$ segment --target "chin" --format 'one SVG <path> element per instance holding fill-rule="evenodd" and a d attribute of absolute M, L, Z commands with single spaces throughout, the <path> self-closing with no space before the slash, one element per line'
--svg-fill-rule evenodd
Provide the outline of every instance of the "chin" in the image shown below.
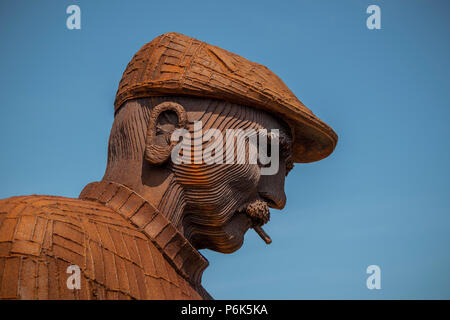
<path fill-rule="evenodd" d="M 241 248 L 244 242 L 244 236 L 251 226 L 251 221 L 248 216 L 242 213 L 236 213 L 226 224 L 208 234 L 198 235 L 193 241 L 194 246 L 198 249 L 208 249 L 223 253 L 232 253 Z"/>
<path fill-rule="evenodd" d="M 224 232 L 226 240 L 218 251 L 224 253 L 231 253 L 236 251 L 241 248 L 244 242 L 244 236 L 251 226 L 251 222 L 247 215 L 240 213 L 236 213 L 228 223 L 224 226 Z"/>

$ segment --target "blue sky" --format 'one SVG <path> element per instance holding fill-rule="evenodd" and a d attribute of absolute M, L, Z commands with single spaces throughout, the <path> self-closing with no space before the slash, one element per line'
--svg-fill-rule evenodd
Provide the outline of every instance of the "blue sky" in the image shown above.
<path fill-rule="evenodd" d="M 274 241 L 268 247 L 252 232 L 247 233 L 244 247 L 230 255 L 201 251 L 211 261 L 203 280 L 204 287 L 217 299 L 450 299 L 450 142 L 450 65 L 449 18 L 450 2 L 417 0 L 366 1 L 362 0 L 248 1 L 65 1 L 1 1 L 0 5 L 0 71 L 0 198 L 28 194 L 46 194 L 76 197 L 85 184 L 101 179 L 105 170 L 108 138 L 113 119 L 113 101 L 122 72 L 133 55 L 140 47 L 162 33 L 176 31 L 216 45 L 267 66 L 280 76 L 301 101 L 335 129 L 340 139 L 335 152 L 325 160 L 310 164 L 297 164 L 286 181 L 287 207 L 281 212 L 273 211 L 271 221 L 265 228 Z M 81 30 L 67 30 L 66 7 L 75 3 L 81 7 Z M 366 267 L 373 264 L 381 267 L 381 290 L 368 290 L 366 286 Z M 373 3 L 381 7 L 381 30 L 368 30 L 366 8 Z"/>

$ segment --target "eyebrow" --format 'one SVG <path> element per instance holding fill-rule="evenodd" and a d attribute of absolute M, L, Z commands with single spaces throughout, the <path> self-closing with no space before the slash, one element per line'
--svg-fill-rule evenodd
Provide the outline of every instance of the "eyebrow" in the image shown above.
<path fill-rule="evenodd" d="M 280 134 L 279 143 L 281 151 L 281 152 L 286 159 L 285 158 L 286 170 L 286 177 L 293 168 L 294 166 L 294 163 L 292 159 L 293 150 L 292 149 L 293 145 L 293 141 L 290 135 L 285 132 L 283 131 L 285 130 L 280 130 Z"/>
<path fill-rule="evenodd" d="M 280 130 L 279 139 L 279 141 L 280 147 L 286 150 L 292 149 L 292 144 L 293 142 L 291 136 L 282 130 Z"/>
<path fill-rule="evenodd" d="M 288 149 L 292 143 L 290 137 L 285 134 L 284 132 L 280 132 L 279 143 L 281 148 L 282 147 L 284 149 Z"/>

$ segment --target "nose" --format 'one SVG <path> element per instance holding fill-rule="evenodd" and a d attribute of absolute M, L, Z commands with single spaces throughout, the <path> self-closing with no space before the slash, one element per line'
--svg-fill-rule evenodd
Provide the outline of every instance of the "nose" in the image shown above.
<path fill-rule="evenodd" d="M 286 196 L 282 190 L 279 195 L 275 195 L 270 193 L 267 193 L 259 192 L 260 197 L 267 203 L 270 208 L 279 209 L 279 210 L 283 209 L 286 203 Z"/>
<path fill-rule="evenodd" d="M 258 186 L 258 193 L 261 198 L 266 201 L 269 207 L 276 209 L 283 209 L 286 203 L 286 196 L 284 190 L 284 175 L 281 177 L 277 175 L 275 176 L 261 176 Z"/>

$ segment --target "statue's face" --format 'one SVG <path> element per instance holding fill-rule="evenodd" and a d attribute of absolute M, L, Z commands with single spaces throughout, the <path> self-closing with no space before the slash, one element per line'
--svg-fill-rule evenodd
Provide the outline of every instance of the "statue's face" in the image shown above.
<path fill-rule="evenodd" d="M 246 139 L 241 146 L 245 146 L 245 151 L 241 148 L 236 148 L 232 164 L 205 163 L 205 158 L 198 164 L 174 164 L 173 169 L 176 179 L 183 189 L 186 203 L 183 221 L 184 234 L 188 236 L 194 246 L 198 249 L 206 248 L 225 253 L 233 252 L 242 246 L 245 234 L 248 229 L 256 225 L 261 225 L 267 222 L 269 217 L 269 207 L 282 210 L 286 201 L 284 190 L 285 177 L 292 167 L 290 150 L 291 146 L 290 132 L 286 125 L 268 113 L 245 107 L 233 107 L 225 112 L 219 108 L 203 114 L 198 120 L 202 121 L 202 135 L 205 140 L 205 131 L 209 129 L 217 129 L 222 133 L 223 141 L 223 155 L 227 152 L 227 130 L 258 130 L 265 129 L 269 132 L 274 129 L 278 130 L 280 137 L 278 169 L 275 174 L 267 175 L 263 168 L 269 166 L 250 160 L 249 153 L 250 139 Z M 204 154 L 211 142 L 203 142 L 201 149 Z M 237 163 L 238 152 L 244 152 L 246 156 Z M 259 142 L 255 150 L 258 152 L 261 147 Z"/>

